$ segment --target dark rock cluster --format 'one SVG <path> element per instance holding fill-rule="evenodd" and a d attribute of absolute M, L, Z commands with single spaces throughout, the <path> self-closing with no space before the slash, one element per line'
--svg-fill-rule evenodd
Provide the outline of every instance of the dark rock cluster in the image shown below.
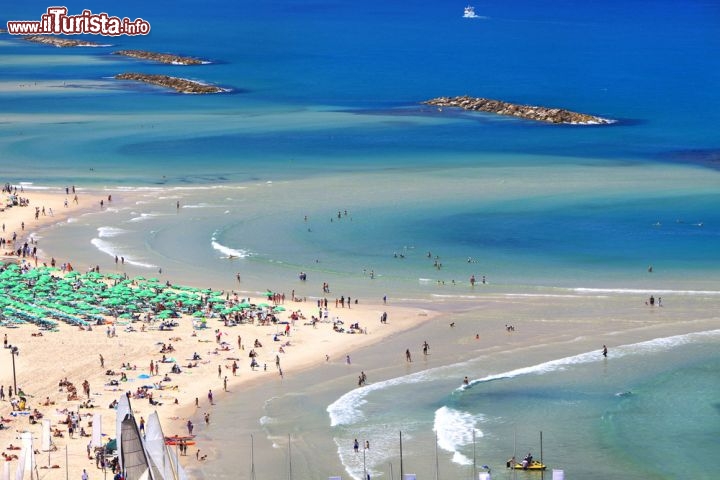
<path fill-rule="evenodd" d="M 193 81 L 181 78 L 155 74 L 133 73 L 127 73 L 117 74 L 114 78 L 121 80 L 133 80 L 173 89 L 180 93 L 202 94 L 219 93 L 224 91 L 222 88 Z"/>
<path fill-rule="evenodd" d="M 515 104 L 497 100 L 464 96 L 455 97 L 439 97 L 422 103 L 439 107 L 455 107 L 467 110 L 487 112 L 556 124 L 609 124 L 614 122 L 608 119 L 558 108 L 550 108 L 546 107 Z"/>

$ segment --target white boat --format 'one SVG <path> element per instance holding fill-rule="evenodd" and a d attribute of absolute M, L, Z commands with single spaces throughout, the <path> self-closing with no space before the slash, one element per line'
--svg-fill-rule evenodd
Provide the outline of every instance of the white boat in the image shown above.
<path fill-rule="evenodd" d="M 467 5 L 464 9 L 464 13 L 463 18 L 478 18 L 478 16 L 475 12 L 475 11 L 474 7 Z"/>

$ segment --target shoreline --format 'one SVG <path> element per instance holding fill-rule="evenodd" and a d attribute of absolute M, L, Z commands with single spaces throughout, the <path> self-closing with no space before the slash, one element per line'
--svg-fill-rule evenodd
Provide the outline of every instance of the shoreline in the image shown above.
<path fill-rule="evenodd" d="M 637 300 L 641 292 L 632 295 L 600 291 L 567 297 L 521 296 L 513 299 L 500 293 L 488 294 L 469 303 L 428 303 L 422 308 L 376 304 L 353 305 L 351 309 L 330 307 L 330 317 L 339 316 L 346 325 L 357 322 L 368 329 L 368 334 L 338 334 L 323 322 L 317 329 L 298 319 L 283 355 L 272 338 L 278 327 L 251 325 L 226 326 L 214 319 L 208 320 L 210 329 L 194 331 L 191 317 L 186 315 L 174 331 L 125 332 L 126 324 L 116 323 L 116 336 L 108 336 L 104 327 L 82 332 L 76 327 L 60 324 L 57 332 L 44 332 L 29 323 L 7 331 L 10 345 L 18 345 L 22 354 L 17 358 L 18 386 L 33 396 L 29 407 L 39 409 L 56 425 L 64 417 L 56 412 L 65 408 L 76 411 L 80 400 L 67 401 L 67 391 L 58 389 L 57 382 L 66 377 L 77 386 L 86 379 L 90 383 L 95 409 L 79 409 L 80 413 L 102 413 L 106 440 L 114 436 L 114 411 L 106 407 L 122 393 L 171 375 L 170 389 L 153 390 L 157 407 L 144 400 L 132 400 L 137 421 L 157 409 L 166 436 L 186 434 L 188 419 L 194 423 L 198 442 L 180 462 L 198 478 L 206 478 L 205 469 L 212 470 L 213 460 L 224 458 L 225 435 L 233 435 L 236 430 L 215 428 L 216 416 L 224 426 L 223 416 L 249 401 L 252 407 L 244 409 L 248 418 L 242 428 L 254 433 L 262 429 L 257 423 L 267 400 L 315 383 L 332 387 L 318 401 L 335 401 L 341 393 L 354 390 L 360 369 L 374 382 L 405 375 L 411 369 L 456 364 L 479 354 L 506 359 L 508 352 L 527 351 L 528 361 L 540 362 L 555 358 L 576 337 L 586 347 L 602 341 L 613 348 L 615 335 L 643 340 L 663 332 L 688 332 L 712 324 L 699 318 L 696 303 L 699 294 L 663 293 L 663 298 L 673 309 L 650 309 Z M 1 213 L 7 235 L 24 221 L 35 229 L 46 228 L 75 216 L 96 211 L 106 195 L 78 188 L 79 203 L 62 206 L 66 195 L 58 191 L 26 190 L 23 194 L 30 198 L 30 207 L 14 207 Z M 66 437 L 54 439 L 59 447 L 68 444 L 73 475 L 95 464 L 86 455 L 87 440 L 70 439 Z M 177 348 L 173 354 L 184 371 L 179 375 L 169 374 L 170 364 L 161 363 L 161 372 L 144 380 L 139 375 L 148 373 L 149 362 L 160 360 L 159 344 L 171 343 Z M 403 362 L 402 353 L 409 345 L 418 357 L 418 347 L 424 339 L 430 340 L 432 356 L 410 367 Z M 27 424 L 26 417 L 18 416 L 0 434 L 0 440 L 11 444 Z M 292 310 L 301 310 L 307 318 L 317 310 L 315 301 L 285 302 L 281 317 L 284 321 Z M 258 453 L 257 464 L 273 465 L 278 447 L 263 436 L 257 444 L 269 447 Z M 55 217 L 40 217 L 41 224 L 31 223 L 35 205 L 56 205 Z M 255 337 L 263 344 L 258 360 L 261 368 L 250 369 L 247 354 Z M 517 323 L 522 332 L 537 331 L 534 336 L 508 335 L 502 327 L 503 322 Z M 0 365 L 1 384 L 6 386 L 13 375 L 7 362 Z M 219 350 L 214 330 L 219 329 L 232 350 Z M 137 197 L 113 191 L 118 206 Z M 584 311 L 580 320 L 562 313 L 565 305 L 576 305 L 568 311 Z M 197 368 L 183 368 L 196 351 L 201 357 Z M 129 381 L 116 386 L 105 385 L 123 372 Z M 43 472 L 43 478 L 59 479 L 63 468 Z M 389 325 L 381 325 L 378 317 L 383 310 L 390 314 Z M 703 309 L 719 300 L 711 291 Z M 275 366 L 276 355 L 281 357 L 283 377 Z M 237 335 L 242 337 L 244 349 L 235 347 Z M 238 362 L 238 376 L 232 376 L 232 362 Z M 213 391 L 215 406 L 208 403 L 207 392 Z M 42 407 L 42 399 L 47 397 L 55 404 Z M 516 359 L 502 369 L 524 364 Z M 345 355 L 352 356 L 352 366 L 344 364 Z M 238 448 L 248 447 L 247 440 L 239 439 Z M 338 459 L 327 457 L 328 466 L 336 464 Z M 456 329 L 447 327 L 450 320 L 458 322 Z M 224 376 L 228 376 L 228 392 L 224 392 Z M 204 426 L 204 414 L 210 414 L 210 423 Z M 62 367 L 57 369 L 56 358 L 64 359 Z M 135 365 L 136 369 L 121 368 L 123 363 Z M 104 368 L 100 366 L 98 354 L 104 355 Z M 105 375 L 107 368 L 115 371 L 116 376 Z M 39 426 L 30 426 L 32 430 L 39 436 Z M 5 405 L 3 415 L 8 415 L 10 405 Z M 208 454 L 207 463 L 197 459 Z M 252 303 L 260 303 L 263 299 L 255 297 Z M 614 319 L 606 324 L 597 319 Z M 88 355 L 71 355 L 80 350 Z M 474 339 L 474 331 L 481 335 L 479 340 Z M 242 391 L 242 402 L 235 394 Z"/>
<path fill-rule="evenodd" d="M 225 421 L 232 420 L 237 427 L 231 431 L 215 430 L 213 444 L 223 465 L 236 464 L 238 469 L 232 475 L 209 464 L 201 478 L 252 478 L 244 472 L 243 465 L 222 447 L 232 441 L 236 452 L 243 456 L 251 450 L 250 435 L 260 433 L 254 437 L 255 465 L 260 476 L 280 478 L 287 474 L 286 466 L 277 461 L 287 447 L 287 433 L 292 432 L 293 463 L 306 468 L 317 478 L 333 475 L 348 476 L 336 454 L 339 447 L 349 445 L 347 428 L 340 428 L 340 445 L 330 432 L 327 405 L 339 401 L 352 406 L 356 394 L 360 393 L 353 380 L 361 369 L 367 373 L 370 385 L 399 379 L 429 370 L 463 366 L 469 359 L 476 362 L 464 373 L 475 379 L 589 352 L 597 352 L 598 363 L 603 363 L 602 346 L 608 344 L 610 362 L 618 346 L 682 334 L 716 330 L 717 320 L 710 305 L 703 307 L 709 316 L 692 320 L 677 320 L 676 315 L 688 316 L 686 308 L 695 309 L 693 299 L 678 299 L 677 310 L 652 309 L 628 305 L 632 302 L 620 296 L 590 302 L 587 298 L 557 299 L 550 303 L 542 299 L 524 298 L 521 302 L 488 304 L 477 311 L 440 317 L 360 350 L 353 357 L 354 367 L 305 370 L 282 385 L 270 384 L 258 386 L 245 394 L 255 400 L 246 406 L 225 407 Z M 302 405 L 315 422 L 322 422 L 321 435 L 304 432 L 300 426 L 284 428 L 275 425 L 279 422 L 285 427 L 290 419 L 289 406 L 296 397 L 302 399 Z M 408 450 L 416 450 L 416 456 L 405 460 L 431 470 L 432 432 L 428 429 L 427 438 L 410 441 Z M 559 311 L 579 312 L 575 306 L 592 306 L 576 319 L 570 313 L 554 319 L 544 318 L 548 313 Z M 451 457 L 444 450 L 441 455 L 445 472 L 452 464 Z M 430 356 L 423 356 L 420 346 L 425 339 L 430 342 Z M 451 389 L 462 384 L 462 375 L 448 379 Z M 503 323 L 512 319 L 517 331 L 507 333 Z M 402 353 L 409 347 L 412 352 L 413 363 L 406 362 Z M 417 447 L 423 445 L 428 458 L 417 457 Z M 282 406 L 266 409 L 269 401 L 280 401 Z M 282 419 L 274 418 L 278 411 L 288 412 Z M 602 319 L 616 319 L 607 323 L 596 320 L 602 311 Z M 626 312 L 626 317 L 613 317 L 619 312 Z M 455 328 L 449 326 L 450 318 L 456 322 Z"/>
<path fill-rule="evenodd" d="M 156 406 L 142 400 L 131 400 L 136 419 L 147 418 L 153 410 L 157 410 L 166 436 L 185 434 L 188 419 L 202 432 L 203 415 L 213 413 L 206 393 L 214 391 L 214 403 L 224 403 L 232 394 L 224 392 L 224 379 L 230 393 L 243 385 L 248 387 L 294 375 L 326 363 L 324 354 L 336 361 L 351 352 L 384 339 L 433 318 L 429 311 L 378 305 L 361 305 L 340 309 L 329 306 L 329 318 L 341 315 L 344 325 L 360 323 L 368 332 L 351 335 L 333 332 L 331 323 L 322 323 L 315 328 L 306 322 L 315 310 L 315 302 L 287 302 L 280 316 L 293 324 L 284 353 L 278 351 L 279 342 L 272 342 L 277 328 L 250 324 L 227 327 L 217 320 L 208 320 L 210 328 L 199 330 L 193 328 L 192 316 L 184 315 L 173 331 L 155 330 L 149 323 L 144 331 L 126 331 L 130 324 L 106 317 L 107 326 L 96 326 L 91 330 L 59 322 L 55 329 L 48 331 L 26 322 L 8 330 L 8 345 L 17 346 L 20 352 L 16 359 L 17 385 L 27 396 L 30 409 L 36 409 L 64 434 L 52 439 L 58 448 L 68 445 L 70 462 L 68 466 L 73 475 L 79 475 L 83 468 L 94 467 L 94 460 L 87 458 L 86 448 L 88 439 L 70 438 L 66 427 L 58 422 L 65 417 L 57 412 L 76 411 L 83 415 L 89 412 L 103 414 L 103 432 L 108 433 L 104 440 L 115 437 L 114 411 L 106 407 L 124 391 L 134 391 L 143 384 L 153 383 L 169 375 L 170 364 L 162 363 L 158 345 L 166 342 L 175 345 L 174 355 L 183 372 L 173 376 L 168 389 L 152 390 Z M 47 227 L 67 220 L 69 216 L 90 212 L 105 196 L 77 189 L 79 202 L 74 205 L 72 192 L 67 208 L 63 206 L 65 199 L 63 192 L 17 191 L 30 199 L 30 207 L 14 207 L 0 213 L 6 232 L 20 230 L 28 239 L 32 234 L 20 228 L 20 223 L 32 221 L 35 204 L 52 205 L 55 216 L 40 216 L 34 228 Z M 27 428 L 40 438 L 40 423 L 29 424 L 26 416 L 16 416 L 0 433 L 0 441 L 8 445 L 17 441 L 17 435 Z M 58 388 L 58 383 L 66 377 L 77 389 L 85 381 L 90 383 L 91 395 L 70 399 L 67 387 Z M 247 361 L 248 347 L 255 337 L 265 346 L 257 349 L 260 368 L 251 369 Z M 373 326 L 381 311 L 388 311 L 392 319 L 391 326 L 381 330 Z M 0 366 L 1 385 L 7 385 L 13 376 L 8 364 L 3 362 Z M 147 374 L 151 359 L 161 365 L 159 375 L 149 376 L 144 382 L 140 374 Z M 63 468 L 44 471 L 43 478 L 55 479 L 65 472 Z M 289 318 L 291 311 L 307 311 L 306 318 L 294 322 Z M 185 368 L 196 352 L 202 358 L 194 369 Z M 219 348 L 215 335 L 217 329 L 230 346 Z M 128 376 L 128 382 L 107 386 L 121 374 Z M 275 366 L 275 359 L 282 356 L 282 378 Z M 88 416 L 81 419 L 80 425 L 89 433 Z M 77 407 L 88 399 L 95 407 L 87 409 Z M 233 361 L 238 363 L 237 376 L 231 374 Z M 49 263 L 49 258 L 38 258 L 37 264 Z M 2 413 L 4 417 L 11 413 L 6 403 Z M 189 456 L 183 463 L 193 464 L 196 460 Z M 57 358 L 63 358 L 62 368 L 57 369 Z M 237 347 L 236 337 L 242 338 L 242 347 Z M 199 443 L 196 447 L 205 451 L 206 447 Z M 88 354 L 67 356 L 81 351 Z M 260 304 L 263 299 L 258 298 L 252 301 Z M 58 265 L 66 260 L 58 259 Z"/>

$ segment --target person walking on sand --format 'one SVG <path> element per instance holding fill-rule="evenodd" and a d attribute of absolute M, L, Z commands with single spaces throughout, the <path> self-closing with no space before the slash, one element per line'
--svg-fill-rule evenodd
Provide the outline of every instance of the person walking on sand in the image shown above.
<path fill-rule="evenodd" d="M 209 390 L 208 394 L 208 398 L 210 405 L 214 405 L 213 400 L 213 395 L 212 390 Z"/>
<path fill-rule="evenodd" d="M 408 362 L 412 362 L 411 358 L 411 354 L 409 349 L 406 349 L 405 356 L 406 354 L 406 361 Z"/>

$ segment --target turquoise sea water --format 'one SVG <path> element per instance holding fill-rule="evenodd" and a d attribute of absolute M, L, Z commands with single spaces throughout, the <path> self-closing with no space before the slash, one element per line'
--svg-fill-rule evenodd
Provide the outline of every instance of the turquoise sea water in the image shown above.
<path fill-rule="evenodd" d="M 543 431 L 543 460 L 550 466 L 564 470 L 568 478 L 680 478 L 691 473 L 699 478 L 712 478 L 699 467 L 713 452 L 713 437 L 717 435 L 719 423 L 711 420 L 716 414 L 711 392 L 717 389 L 717 335 L 717 331 L 707 334 L 672 337 L 618 347 L 606 362 L 598 362 L 594 351 L 472 379 L 465 390 L 456 386 L 464 371 L 482 371 L 488 368 L 486 359 L 433 369 L 371 385 L 369 389 L 351 391 L 328 407 L 339 452 L 357 478 L 362 477 L 362 465 L 351 451 L 352 438 L 359 433 L 379 444 L 379 452 L 373 450 L 369 470 L 387 473 L 387 463 L 398 459 L 397 432 L 402 430 L 411 449 L 427 448 L 428 432 L 435 430 L 443 457 L 443 469 L 458 478 L 465 478 L 474 461 L 479 471 L 484 463 L 500 473 L 503 460 L 515 451 L 520 459 L 530 450 L 537 459 L 541 455 L 538 432 Z M 414 469 L 424 470 L 430 465 L 427 460 L 414 462 Z M 667 371 L 666 362 L 674 364 L 672 371 Z M 415 422 L 406 421 L 410 411 Z"/>
<path fill-rule="evenodd" d="M 86 9 L 150 21 L 153 32 L 148 37 L 90 38 L 113 47 L 56 49 L 0 35 L 0 152 L 3 180 L 33 188 L 77 186 L 104 189 L 116 199 L 112 208 L 77 218 L 41 234 L 40 248 L 80 265 L 114 269 L 114 255 L 126 256 L 128 272 L 147 275 L 160 271 L 171 280 L 234 289 L 235 272 L 242 272 L 244 289 L 280 288 L 313 298 L 327 280 L 336 294 L 376 300 L 386 295 L 412 304 L 480 299 L 485 292 L 562 294 L 588 288 L 639 293 L 717 291 L 720 278 L 720 177 L 718 173 L 720 110 L 719 6 L 711 2 L 613 1 L 598 5 L 575 1 L 486 3 L 474 5 L 481 19 L 461 19 L 464 3 L 417 1 L 399 3 L 367 2 L 174 2 L 172 7 L 133 0 L 126 2 L 66 2 L 71 13 Z M 490 393 L 509 400 L 513 417 L 523 411 L 533 432 L 537 415 L 563 415 L 544 403 L 549 396 L 606 414 L 596 425 L 578 415 L 571 424 L 602 444 L 607 476 L 630 469 L 629 478 L 664 478 L 654 468 L 627 459 L 663 430 L 686 432 L 690 438 L 717 434 L 717 423 L 666 415 L 674 406 L 661 400 L 672 390 L 679 403 L 703 404 L 712 392 L 691 388 L 706 382 L 718 360 L 702 348 L 682 344 L 682 355 L 664 355 L 664 367 L 646 378 L 614 375 L 607 387 L 583 383 L 586 372 L 552 373 L 549 387 L 523 383 L 535 396 L 517 395 L 515 384 L 533 376 L 487 383 Z M 418 103 L 436 96 L 462 94 L 567 108 L 618 120 L 611 126 L 552 126 L 495 116 L 429 108 Z M 427 397 L 425 406 L 400 419 L 425 430 L 441 420 L 427 415 L 446 406 L 447 425 L 472 418 L 497 420 L 498 425 L 478 427 L 507 440 L 509 423 L 477 397 L 485 384 L 459 395 L 446 385 Z M 214 83 L 232 90 L 223 95 L 187 96 L 109 78 L 123 71 L 163 73 Z M 198 56 L 213 63 L 196 67 L 158 65 L 110 55 L 118 48 L 136 48 Z M 655 450 L 685 473 L 705 441 L 679 443 L 670 438 Z M 49 5 L 34 1 L 3 5 L 2 20 L 38 19 Z M 656 364 L 652 357 L 627 355 L 627 369 Z M 548 434 L 548 440 L 577 445 L 569 429 Z M 409 394 L 405 386 L 380 393 L 388 403 Z M 471 291 L 469 276 L 487 276 L 488 284 Z M 651 430 L 643 432 L 635 414 L 653 418 Z M 586 459 L 598 444 L 579 445 Z M 624 390 L 648 392 L 619 398 L 613 394 Z M 306 284 L 296 280 L 299 270 L 310 273 Z M 467 437 L 455 446 L 467 457 Z M 592 472 L 579 469 L 576 478 L 593 478 Z M 357 465 L 344 462 L 357 478 Z M 436 255 L 443 268 L 432 267 Z"/>

